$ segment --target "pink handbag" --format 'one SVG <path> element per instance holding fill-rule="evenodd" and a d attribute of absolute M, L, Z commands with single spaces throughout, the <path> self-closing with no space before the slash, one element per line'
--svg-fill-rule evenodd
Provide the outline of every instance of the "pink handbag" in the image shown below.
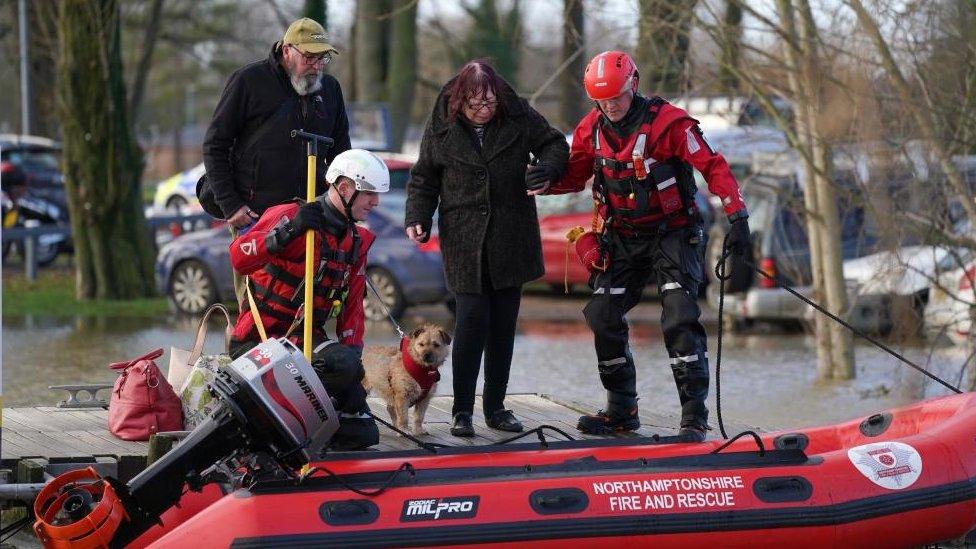
<path fill-rule="evenodd" d="M 108 422 L 110 431 L 116 436 L 125 440 L 148 440 L 151 435 L 163 431 L 177 431 L 183 428 L 182 408 L 180 400 L 153 360 L 163 355 L 163 349 L 158 349 L 131 361 L 112 363 L 109 368 L 120 371 L 120 375 L 115 383 L 109 406 Z"/>

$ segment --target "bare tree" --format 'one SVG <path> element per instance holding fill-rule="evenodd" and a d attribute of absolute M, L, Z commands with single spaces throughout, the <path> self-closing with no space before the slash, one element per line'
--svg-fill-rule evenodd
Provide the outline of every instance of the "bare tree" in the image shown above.
<path fill-rule="evenodd" d="M 645 89 L 654 94 L 679 94 L 686 86 L 685 72 L 689 43 L 689 32 L 698 0 L 639 0 L 638 40 L 635 51 L 635 61 L 641 71 L 641 83 Z"/>
<path fill-rule="evenodd" d="M 583 0 L 564 0 L 563 15 L 562 57 L 564 69 L 559 78 L 560 102 L 560 119 L 564 128 L 572 128 L 585 112 L 584 104 L 586 100 L 580 83 L 585 65 L 584 50 L 585 46 L 584 31 L 584 17 Z"/>
<path fill-rule="evenodd" d="M 727 94 L 732 94 L 738 92 L 740 88 L 739 80 L 736 74 L 739 64 L 743 29 L 742 24 L 743 9 L 739 0 L 725 0 L 725 11 L 723 15 L 722 38 L 720 45 L 722 59 L 719 68 L 719 79 L 720 89 Z"/>
<path fill-rule="evenodd" d="M 304 0 L 303 16 L 313 19 L 323 26 L 328 31 L 328 17 L 327 0 Z"/>
<path fill-rule="evenodd" d="M 386 97 L 389 101 L 392 127 L 392 149 L 401 150 L 411 113 L 417 76 L 417 0 L 393 0 L 391 16 L 391 41 L 395 46 L 390 49 L 389 68 L 387 72 Z"/>
<path fill-rule="evenodd" d="M 142 104 L 146 84 L 162 21 L 163 0 L 152 0 L 145 22 L 145 29 L 142 41 L 142 51 L 137 66 L 130 96 L 129 109 L 132 125 L 137 124 Z"/>
<path fill-rule="evenodd" d="M 385 16 L 389 10 L 389 3 L 385 0 L 356 0 L 356 26 L 354 50 L 355 76 L 354 87 L 355 100 L 361 102 L 378 102 L 384 100 L 386 75 L 386 53 L 388 46 L 388 20 Z"/>
<path fill-rule="evenodd" d="M 806 218 L 810 245 L 815 296 L 824 296 L 827 309 L 836 315 L 843 316 L 848 312 L 846 288 L 843 274 L 839 216 L 836 197 L 831 181 L 831 149 L 823 134 L 818 115 L 823 109 L 823 83 L 820 76 L 825 68 L 821 63 L 818 32 L 809 3 L 805 0 L 777 0 L 777 8 L 787 36 L 797 36 L 799 40 L 787 40 L 784 44 L 784 56 L 790 69 L 789 78 L 795 112 L 796 132 L 800 146 L 804 148 L 804 192 L 807 211 L 813 213 Z M 818 374 L 821 379 L 849 379 L 855 376 L 853 357 L 852 336 L 843 326 L 829 321 L 816 314 L 818 349 Z"/>
<path fill-rule="evenodd" d="M 142 167 L 141 153 L 133 137 L 129 121 L 120 50 L 120 14 L 117 0 L 63 0 L 59 5 L 58 108 L 64 135 L 64 170 L 77 263 L 77 295 L 79 299 L 104 298 L 134 298 L 152 295 L 154 290 L 152 282 L 154 254 L 145 226 L 138 182 Z"/>

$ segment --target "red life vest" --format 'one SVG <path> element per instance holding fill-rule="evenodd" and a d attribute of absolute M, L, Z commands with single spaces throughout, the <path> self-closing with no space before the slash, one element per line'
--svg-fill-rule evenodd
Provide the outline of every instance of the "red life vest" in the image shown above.
<path fill-rule="evenodd" d="M 319 233 L 319 245 L 315 255 L 316 264 L 314 290 L 313 333 L 325 334 L 323 323 L 340 314 L 349 292 L 349 281 L 354 274 L 353 269 L 362 255 L 368 250 L 375 238 L 373 234 L 364 228 L 356 226 L 354 230 L 350 229 L 341 241 L 331 234 Z M 274 257 L 261 269 L 253 273 L 250 278 L 256 304 L 269 333 L 283 335 L 299 315 L 300 308 L 304 298 L 305 261 L 292 261 L 279 257 Z M 252 327 L 249 334 L 256 337 L 256 328 Z M 302 331 L 296 330 L 300 337 Z"/>
<path fill-rule="evenodd" d="M 692 166 L 676 157 L 668 158 L 655 158 L 654 153 L 658 142 L 674 123 L 689 117 L 678 109 L 661 109 L 667 103 L 657 96 L 651 100 L 646 115 L 638 128 L 615 145 L 607 139 L 599 121 L 604 117 L 598 117 L 593 128 L 594 168 L 594 194 L 603 204 L 601 214 L 611 227 L 626 234 L 657 231 L 666 223 L 669 229 L 686 225 L 697 212 L 694 200 L 696 189 Z"/>
<path fill-rule="evenodd" d="M 409 405 L 412 406 L 421 401 L 427 396 L 433 385 L 440 380 L 440 374 L 438 370 L 427 368 L 415 361 L 409 352 L 409 338 L 403 337 L 400 344 L 400 350 L 404 367 L 408 373 L 421 387 L 421 394 Z"/>

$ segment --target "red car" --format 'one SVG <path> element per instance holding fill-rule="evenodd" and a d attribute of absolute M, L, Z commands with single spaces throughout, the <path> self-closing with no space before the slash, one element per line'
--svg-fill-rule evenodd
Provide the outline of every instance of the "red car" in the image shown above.
<path fill-rule="evenodd" d="M 574 247 L 566 240 L 566 233 L 574 227 L 579 226 L 590 229 L 592 220 L 592 196 L 588 188 L 580 193 L 539 197 L 536 201 L 538 211 L 545 269 L 545 273 L 540 280 L 548 284 L 556 291 L 563 292 L 566 283 L 572 288 L 588 284 L 589 272 L 578 262 Z"/>
<path fill-rule="evenodd" d="M 567 284 L 570 291 L 588 283 L 590 273 L 578 261 L 573 246 L 566 240 L 566 233 L 574 227 L 581 226 L 588 231 L 592 225 L 593 199 L 588 185 L 585 190 L 578 193 L 538 197 L 536 201 L 539 218 L 545 273 L 539 280 L 550 285 L 554 291 L 563 292 Z M 705 225 L 706 235 L 714 217 L 713 209 L 704 193 L 698 192 L 695 197 Z"/>

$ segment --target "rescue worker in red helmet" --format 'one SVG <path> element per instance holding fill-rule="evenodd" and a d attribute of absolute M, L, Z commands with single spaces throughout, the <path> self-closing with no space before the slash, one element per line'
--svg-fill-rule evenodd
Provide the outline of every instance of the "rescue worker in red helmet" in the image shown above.
<path fill-rule="evenodd" d="M 235 270 L 249 277 L 248 284 L 267 337 L 288 337 L 301 349 L 303 336 L 301 307 L 304 299 L 306 232 L 312 230 L 315 236 L 315 268 L 313 346 L 312 364 L 340 412 L 340 427 L 329 445 L 334 449 L 361 449 L 378 443 L 378 430 L 365 401 L 366 393 L 361 383 L 364 373 L 361 361 L 365 323 L 363 306 L 367 252 L 376 238 L 367 228 L 358 225 L 379 202 L 379 194 L 389 190 L 389 172 L 384 162 L 371 152 L 352 148 L 336 156 L 326 172 L 328 190 L 311 203 L 293 201 L 268 208 L 251 229 L 239 235 L 230 245 L 230 259 Z M 260 338 L 253 312 L 246 299 L 232 334 L 231 355 L 236 358 L 258 343 Z M 325 329 L 325 321 L 336 318 L 336 339 L 330 339 Z"/>
<path fill-rule="evenodd" d="M 607 408 L 579 418 L 578 429 L 586 433 L 601 434 L 638 429 L 640 425 L 637 412 L 636 371 L 628 340 L 627 312 L 639 302 L 644 286 L 653 279 L 662 297 L 662 330 L 681 404 L 680 440 L 690 442 L 703 441 L 708 427 L 706 401 L 709 385 L 705 332 L 699 320 L 698 291 L 704 280 L 704 252 L 707 240 L 694 198 L 696 190 L 692 169 L 702 172 L 711 193 L 720 197 L 731 226 L 730 245 L 737 255 L 750 251 L 748 216 L 738 185 L 724 158 L 711 149 L 696 121 L 683 110 L 658 97 L 646 97 L 637 92 L 639 73 L 629 54 L 608 50 L 592 59 L 584 71 L 584 89 L 596 106 L 576 125 L 568 167 L 562 178 L 545 191 L 549 194 L 579 192 L 592 175 L 601 261 L 588 261 L 594 271 L 590 281 L 595 293 L 582 311 L 594 335 L 600 380 L 607 391 Z"/>

